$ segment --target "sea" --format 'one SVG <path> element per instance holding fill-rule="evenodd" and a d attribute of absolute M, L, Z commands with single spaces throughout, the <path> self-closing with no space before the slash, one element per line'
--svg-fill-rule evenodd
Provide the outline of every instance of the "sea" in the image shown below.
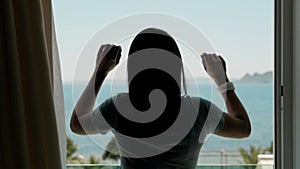
<path fill-rule="evenodd" d="M 243 148 L 249 150 L 251 146 L 266 148 L 266 147 L 270 146 L 273 139 L 274 127 L 273 121 L 274 117 L 274 103 L 273 84 L 269 83 L 235 83 L 236 92 L 246 109 L 250 118 L 252 126 L 252 132 L 249 138 L 243 139 L 238 139 L 224 138 L 214 135 L 210 135 L 206 140 L 200 152 L 236 152 L 239 148 Z M 107 144 L 113 136 L 110 132 L 105 135 L 101 135 L 83 136 L 72 133 L 69 126 L 70 118 L 75 104 L 86 85 L 85 81 L 76 83 L 63 83 L 66 126 L 67 135 L 71 137 L 71 138 L 78 147 L 76 154 L 88 157 L 92 154 L 101 157 Z M 226 112 L 226 110 L 223 99 L 216 91 L 216 87 L 212 83 L 196 84 L 187 84 L 188 91 L 188 95 L 201 97 L 210 100 Z M 112 83 L 108 82 L 103 84 L 95 105 L 95 108 L 101 104 L 106 99 L 120 92 L 128 92 L 127 85 L 119 83 Z"/>

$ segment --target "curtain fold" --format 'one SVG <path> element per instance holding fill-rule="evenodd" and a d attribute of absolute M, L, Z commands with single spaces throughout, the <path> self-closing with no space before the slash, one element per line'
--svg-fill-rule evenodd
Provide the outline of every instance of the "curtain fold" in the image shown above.
<path fill-rule="evenodd" d="M 0 76 L 1 80 L 0 85 L 0 114 L 1 112 L 0 121 L 0 168 L 44 169 L 59 169 L 65 167 L 65 133 L 63 100 L 59 61 L 53 24 L 52 20 L 51 1 L 43 0 L 17 0 L 5 1 L 0 1 Z"/>
<path fill-rule="evenodd" d="M 66 131 L 65 116 L 64 111 L 65 113 L 64 104 L 64 100 L 62 82 L 60 64 L 58 48 L 55 31 L 55 28 L 54 23 L 52 18 L 52 61 L 53 65 L 52 69 L 53 81 L 54 81 L 53 86 L 53 97 L 55 105 L 56 120 L 57 124 L 57 129 L 59 133 L 58 135 L 59 137 L 59 141 L 61 160 L 63 168 L 65 168 L 67 162 L 66 161 L 66 153 L 67 149 L 66 136 Z"/>

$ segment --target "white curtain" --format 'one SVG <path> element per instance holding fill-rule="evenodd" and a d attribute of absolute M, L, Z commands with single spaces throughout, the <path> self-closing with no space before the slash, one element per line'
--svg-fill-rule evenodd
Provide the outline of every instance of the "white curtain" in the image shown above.
<path fill-rule="evenodd" d="M 53 58 L 53 70 L 54 84 L 53 88 L 54 88 L 53 95 L 55 107 L 56 117 L 57 126 L 59 138 L 59 144 L 62 163 L 63 168 L 65 168 L 66 162 L 66 147 L 67 149 L 66 142 L 66 135 L 65 120 L 65 116 L 64 111 L 65 113 L 64 104 L 63 89 L 62 85 L 61 72 L 60 66 L 59 55 L 55 31 L 54 22 L 52 22 L 52 44 L 53 54 L 52 52 Z"/>

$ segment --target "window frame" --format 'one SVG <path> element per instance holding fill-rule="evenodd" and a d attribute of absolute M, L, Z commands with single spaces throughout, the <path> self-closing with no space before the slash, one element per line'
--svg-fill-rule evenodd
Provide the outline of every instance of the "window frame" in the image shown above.
<path fill-rule="evenodd" d="M 274 123 L 274 140 L 274 169 L 285 169 L 289 168 L 291 169 L 295 168 L 295 162 L 296 160 L 294 148 L 294 112 L 294 95 L 293 90 L 294 78 L 293 56 L 294 58 L 294 41 L 293 37 L 294 33 L 294 21 L 293 23 L 294 15 L 294 0 L 274 0 L 274 61 Z"/>
<path fill-rule="evenodd" d="M 297 17 L 294 12 L 296 8 L 294 6 L 296 0 L 275 0 L 275 7 L 274 11 L 275 17 L 275 37 L 274 52 L 275 56 L 274 72 L 275 70 L 274 79 L 274 95 L 275 93 L 274 102 L 274 110 L 275 108 L 274 117 L 274 168 L 279 169 L 286 169 L 288 168 L 293 169 L 297 168 L 296 163 L 297 159 L 296 158 L 297 150 L 295 150 L 296 144 L 295 134 L 298 129 L 294 129 L 296 120 L 296 111 L 295 107 L 298 96 L 294 93 L 300 88 L 296 86 L 295 77 L 296 77 L 295 66 L 296 57 L 294 49 L 295 43 L 294 35 L 296 34 L 294 20 Z"/>

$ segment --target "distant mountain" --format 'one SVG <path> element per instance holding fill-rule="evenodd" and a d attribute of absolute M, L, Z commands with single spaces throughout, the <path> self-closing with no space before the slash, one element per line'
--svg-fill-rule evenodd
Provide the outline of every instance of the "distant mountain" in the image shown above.
<path fill-rule="evenodd" d="M 256 73 L 255 73 L 252 75 L 251 75 L 248 73 L 245 75 L 240 79 L 235 82 L 242 83 L 272 83 L 273 81 L 273 72 L 271 71 L 269 71 L 262 74 Z"/>

